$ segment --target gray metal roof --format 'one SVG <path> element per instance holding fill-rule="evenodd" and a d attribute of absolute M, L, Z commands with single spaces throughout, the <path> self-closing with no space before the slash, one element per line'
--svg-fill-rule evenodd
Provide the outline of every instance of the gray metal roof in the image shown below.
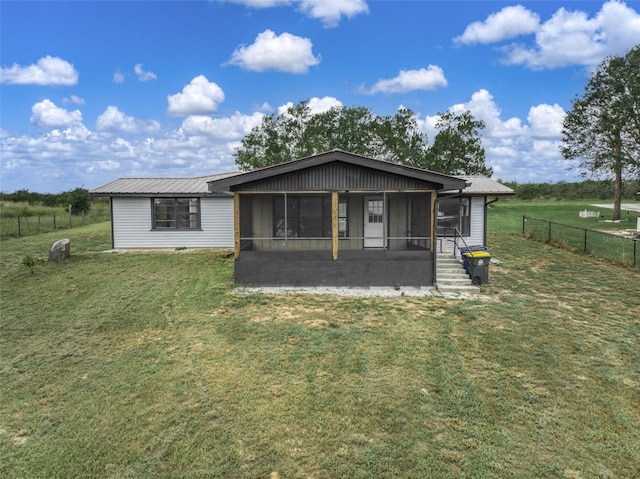
<path fill-rule="evenodd" d="M 507 195 L 514 195 L 515 191 L 508 187 L 492 179 L 482 175 L 457 175 L 457 177 L 470 183 L 470 185 L 464 188 L 462 193 L 466 195 L 490 195 L 494 196 Z"/>
<path fill-rule="evenodd" d="M 227 172 L 197 177 L 185 178 L 121 178 L 97 187 L 90 190 L 90 194 L 96 196 L 137 196 L 160 195 L 210 195 L 208 188 L 208 182 L 225 178 L 239 174 L 240 172 Z"/>

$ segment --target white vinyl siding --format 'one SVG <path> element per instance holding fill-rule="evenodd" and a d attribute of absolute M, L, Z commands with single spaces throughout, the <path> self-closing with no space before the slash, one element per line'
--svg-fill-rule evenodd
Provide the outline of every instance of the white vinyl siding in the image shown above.
<path fill-rule="evenodd" d="M 470 197 L 470 234 L 467 236 L 462 236 L 467 246 L 485 246 L 484 241 L 485 234 L 484 229 L 485 221 L 484 217 L 485 211 L 484 205 L 485 201 L 485 196 Z M 465 243 L 458 239 L 458 247 L 465 247 Z M 452 243 L 446 242 L 448 248 L 452 250 L 453 246 Z"/>
<path fill-rule="evenodd" d="M 200 198 L 201 226 L 199 230 L 190 230 L 152 229 L 152 202 L 150 197 L 113 197 L 112 202 L 113 228 L 113 238 L 114 248 L 136 248 L 219 247 L 232 248 L 234 243 L 233 206 L 233 197 Z"/>
<path fill-rule="evenodd" d="M 480 245 L 484 246 L 484 212 L 485 214 L 484 205 L 485 197 L 471 197 L 470 214 L 470 235 L 465 240 L 469 246 L 476 245 Z"/>

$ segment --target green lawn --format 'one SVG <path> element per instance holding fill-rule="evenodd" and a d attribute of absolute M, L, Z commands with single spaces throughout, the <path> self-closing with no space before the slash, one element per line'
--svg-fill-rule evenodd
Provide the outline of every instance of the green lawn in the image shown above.
<path fill-rule="evenodd" d="M 518 212 L 501 210 L 507 201 L 491 209 L 489 247 L 501 265 L 491 265 L 490 284 L 483 286 L 481 297 L 470 301 L 408 297 L 359 299 L 322 296 L 276 296 L 233 293 L 231 260 L 213 252 L 104 254 L 110 243 L 108 222 L 65 231 L 71 242 L 73 257 L 65 262 L 39 265 L 33 275 L 21 262 L 25 255 L 44 256 L 60 233 L 5 240 L 0 244 L 0 478 L 381 478 L 635 477 L 640 467 L 640 272 L 521 238 L 517 225 Z"/>

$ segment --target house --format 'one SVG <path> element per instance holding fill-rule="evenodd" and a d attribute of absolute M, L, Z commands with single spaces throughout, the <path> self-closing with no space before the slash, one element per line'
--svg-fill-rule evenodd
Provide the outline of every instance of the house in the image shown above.
<path fill-rule="evenodd" d="M 208 193 L 208 182 L 240 173 L 236 172 L 191 178 L 121 178 L 91 190 L 90 195 L 97 197 L 109 197 L 111 209 L 112 247 L 117 249 L 138 248 L 215 247 L 233 247 L 233 199 L 231 193 Z"/>
<path fill-rule="evenodd" d="M 485 177 L 457 177 L 368 158 L 337 150 L 253 171 L 229 173 L 189 179 L 120 179 L 92 190 L 91 195 L 111 197 L 113 248 L 188 247 L 230 247 L 234 249 L 236 283 L 245 285 L 330 286 L 429 286 L 435 283 L 435 258 L 438 253 L 452 247 L 452 243 L 486 244 L 486 209 L 498 196 L 512 194 L 512 190 Z"/>

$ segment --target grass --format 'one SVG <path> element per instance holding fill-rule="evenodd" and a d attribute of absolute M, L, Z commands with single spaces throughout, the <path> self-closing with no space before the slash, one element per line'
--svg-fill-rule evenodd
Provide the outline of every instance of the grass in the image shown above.
<path fill-rule="evenodd" d="M 21 262 L 24 255 L 43 256 L 58 236 L 51 234 L 2 241 L 0 252 L 1 309 L 0 336 L 0 476 L 12 478 L 202 478 L 385 477 L 445 478 L 634 477 L 640 469 L 640 309 L 638 272 L 534 242 L 505 231 L 489 235 L 491 251 L 502 265 L 491 265 L 490 284 L 483 286 L 482 299 L 464 301 L 409 297 L 356 299 L 321 296 L 275 296 L 232 292 L 232 261 L 213 252 L 115 254 L 100 252 L 110 246 L 108 223 L 69 230 L 72 257 L 65 262 L 40 265 L 33 275 Z M 491 220 L 508 224 L 510 215 L 495 208 Z"/>
<path fill-rule="evenodd" d="M 35 235 L 59 229 L 81 226 L 104 221 L 110 217 L 109 204 L 102 202 L 93 203 L 91 211 L 82 214 L 70 216 L 64 207 L 52 207 L 24 202 L 18 202 L 0 201 L 0 238 Z"/>
<path fill-rule="evenodd" d="M 600 200 L 578 200 L 572 201 L 562 200 L 544 200 L 524 201 L 511 198 L 504 198 L 490 206 L 489 224 L 489 231 L 507 231 L 517 233 L 522 233 L 522 215 L 535 218 L 588 229 L 636 229 L 638 213 L 626 211 L 621 212 L 621 223 L 604 222 L 604 220 L 611 220 L 613 209 L 593 207 L 592 204 L 612 204 L 612 201 Z M 579 218 L 579 212 L 584 210 L 600 212 L 600 218 Z M 635 203 L 632 201 L 625 201 L 622 203 Z"/>

